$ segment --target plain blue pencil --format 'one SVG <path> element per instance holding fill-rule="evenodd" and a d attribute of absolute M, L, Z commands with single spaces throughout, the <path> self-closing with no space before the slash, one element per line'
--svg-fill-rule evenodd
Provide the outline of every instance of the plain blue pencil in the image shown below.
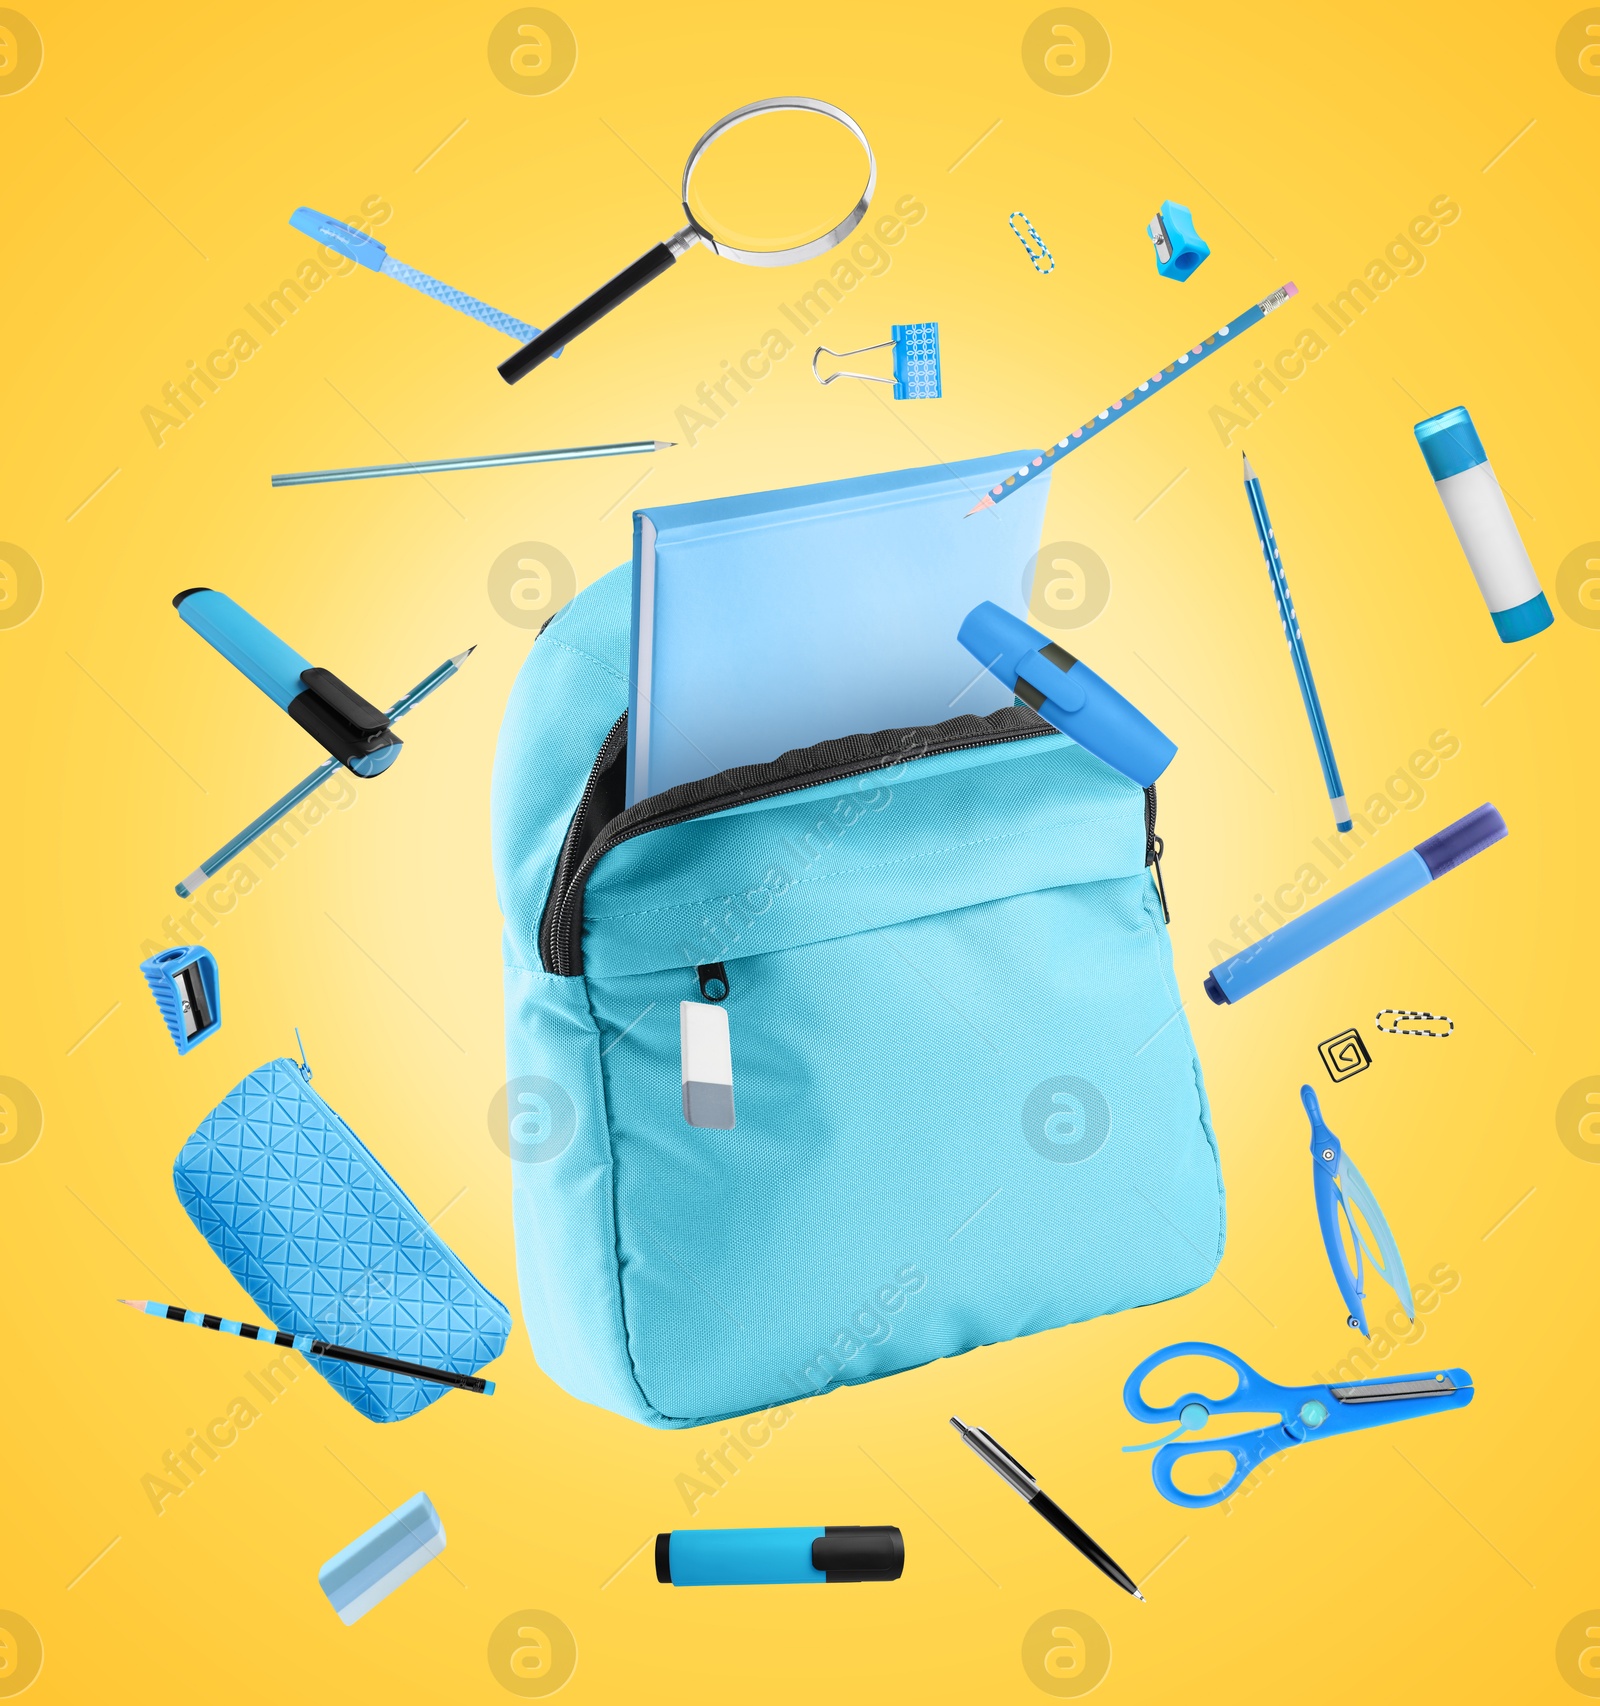
<path fill-rule="evenodd" d="M 1243 460 L 1245 487 L 1292 658 L 1293 664 L 1335 817 L 1336 829 L 1341 833 L 1351 830 L 1352 821 L 1330 738 L 1259 480 L 1246 455 Z"/>

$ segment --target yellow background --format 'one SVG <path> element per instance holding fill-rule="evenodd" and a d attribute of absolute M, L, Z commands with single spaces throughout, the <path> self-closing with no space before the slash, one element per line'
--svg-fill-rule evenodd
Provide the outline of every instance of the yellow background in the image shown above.
<path fill-rule="evenodd" d="M 564 87 L 527 98 L 492 77 L 485 48 L 499 8 L 287 2 L 264 9 L 31 5 L 45 51 L 38 79 L 1 102 L 5 422 L 0 533 L 41 565 L 43 604 L 0 638 L 7 892 L 0 1069 L 40 1098 L 43 1138 L 0 1173 L 1 1604 L 43 1636 L 37 1700 L 502 1700 L 486 1648 L 502 1618 L 539 1607 L 577 1637 L 571 1700 L 1033 1700 L 1022 1637 L 1047 1612 L 1088 1613 L 1111 1637 L 1105 1700 L 1566 1699 L 1556 1637 L 1600 1598 L 1594 1560 L 1594 1225 L 1600 1174 L 1559 1141 L 1557 1100 L 1597 1066 L 1592 980 L 1594 632 L 1568 619 L 1518 648 L 1499 645 L 1410 434 L 1416 419 L 1467 403 L 1554 605 L 1556 565 L 1595 535 L 1592 171 L 1600 106 L 1557 72 L 1562 6 L 1094 7 L 1114 50 L 1099 86 L 1064 99 L 1024 74 L 1025 6 L 563 6 L 579 55 Z M 631 508 L 1048 443 L 1288 277 L 1302 297 L 1056 473 L 1044 538 L 1089 545 L 1110 567 L 1112 599 L 1093 625 L 1060 635 L 1178 740 L 1160 811 L 1175 951 L 1220 1131 L 1232 1231 L 1219 1277 L 1191 1298 L 972 1354 L 806 1405 L 698 1515 L 716 1525 L 894 1521 L 910 1556 L 899 1586 L 687 1592 L 657 1586 L 645 1540 L 688 1520 L 673 1486 L 719 1430 L 659 1434 L 571 1400 L 539 1373 L 518 1326 L 489 1401 L 450 1397 L 403 1426 L 370 1426 L 307 1373 L 158 1517 L 140 1487 L 269 1360 L 255 1347 L 134 1319 L 119 1294 L 252 1314 L 173 1197 L 170 1160 L 201 1117 L 243 1074 L 305 1037 L 318 1084 L 518 1319 L 506 1165 L 486 1122 L 504 1067 L 487 789 L 498 715 L 532 636 L 489 603 L 488 566 L 519 540 L 555 546 L 585 584 L 627 556 Z M 697 253 L 520 387 L 498 380 L 506 339 L 366 271 L 329 281 L 185 426 L 154 445 L 139 418 L 310 253 L 286 216 L 304 202 L 342 218 L 379 196 L 390 253 L 541 325 L 675 227 L 679 163 L 704 126 L 744 100 L 800 91 L 843 104 L 879 151 L 879 213 L 912 194 L 929 212 L 818 332 L 835 349 L 879 341 L 897 319 L 940 322 L 944 400 L 893 406 L 878 388 L 812 383 L 807 344 L 690 446 L 644 459 L 273 492 L 269 471 L 684 433 L 674 416 L 826 268 L 759 273 Z M 1461 1279 L 1383 1370 L 1467 1366 L 1479 1393 L 1466 1412 L 1293 1452 L 1231 1509 L 1188 1514 L 1156 1496 L 1119 1393 L 1134 1362 L 1172 1339 L 1218 1339 L 1280 1381 L 1325 1378 L 1352 1349 L 1312 1218 L 1303 1080 L 1376 1187 L 1417 1280 L 1444 1263 Z M 404 763 L 307 838 L 204 936 L 222 963 L 224 1028 L 189 1059 L 175 1055 L 136 969 L 182 874 L 312 764 L 310 743 L 177 621 L 170 596 L 195 583 L 222 587 L 316 660 L 387 703 L 447 654 L 477 642 L 467 669 L 407 722 Z M 1511 823 L 1510 841 L 1234 1011 L 1199 998 L 1208 945 L 1307 859 L 1330 818 L 1242 491 L 1239 448 L 1261 472 L 1351 797 L 1361 804 L 1443 728 L 1461 748 L 1339 881 L 1369 869 L 1489 798 Z M 1441 195 L 1461 218 L 1228 449 L 1207 413 Z M 449 1531 L 445 1556 L 350 1630 L 318 1593 L 320 1562 L 420 1487 Z M 1138 1606 L 1065 1547 L 952 1438 L 952 1410 L 995 1431 L 1149 1589 Z M 1165 196 L 1188 204 L 1214 255 L 1186 286 L 1158 280 L 1143 227 Z M 1448 1043 L 1376 1036 L 1384 1005 L 1453 1014 Z M 1355 1024 L 1374 1066 L 1331 1086 L 1315 1044 Z M 1039 277 L 1005 225 L 1023 208 L 1058 261 Z"/>

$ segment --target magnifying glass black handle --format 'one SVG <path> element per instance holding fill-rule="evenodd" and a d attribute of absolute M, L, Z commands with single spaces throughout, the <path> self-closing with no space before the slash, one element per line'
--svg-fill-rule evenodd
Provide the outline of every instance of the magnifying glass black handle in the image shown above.
<path fill-rule="evenodd" d="M 656 246 L 612 279 L 499 365 L 498 372 L 508 384 L 515 383 L 630 296 L 669 268 L 678 256 L 667 243 Z"/>

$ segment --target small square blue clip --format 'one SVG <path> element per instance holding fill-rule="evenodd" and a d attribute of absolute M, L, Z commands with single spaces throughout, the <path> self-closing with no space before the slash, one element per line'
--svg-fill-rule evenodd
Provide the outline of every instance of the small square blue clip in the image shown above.
<path fill-rule="evenodd" d="M 894 400 L 936 400 L 942 396 L 941 366 L 938 325 L 935 321 L 892 325 L 890 341 L 840 353 L 820 346 L 813 354 L 813 376 L 824 386 L 843 376 L 892 385 Z M 841 369 L 824 378 L 817 369 L 820 356 L 826 354 L 840 359 L 892 346 L 893 378 Z"/>

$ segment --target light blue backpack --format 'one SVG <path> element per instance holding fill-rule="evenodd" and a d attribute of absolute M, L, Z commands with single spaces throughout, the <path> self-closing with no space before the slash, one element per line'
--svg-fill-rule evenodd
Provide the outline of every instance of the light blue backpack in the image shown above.
<path fill-rule="evenodd" d="M 503 1139 L 512 1156 L 520 1292 L 538 1364 L 571 1395 L 658 1427 L 686 1427 L 857 1384 L 976 1347 L 1177 1296 L 1209 1279 L 1223 1250 L 1223 1189 L 1201 1072 L 1176 988 L 1157 881 L 1154 790 L 1145 793 L 1021 706 L 920 729 L 867 732 L 675 788 L 623 810 L 631 575 L 624 566 L 584 591 L 537 640 L 512 692 L 496 753 L 493 806 L 495 866 L 505 929 L 508 1072 Z M 727 1019 L 733 1078 L 731 1128 L 690 1124 L 681 1039 L 709 1002 Z"/>

